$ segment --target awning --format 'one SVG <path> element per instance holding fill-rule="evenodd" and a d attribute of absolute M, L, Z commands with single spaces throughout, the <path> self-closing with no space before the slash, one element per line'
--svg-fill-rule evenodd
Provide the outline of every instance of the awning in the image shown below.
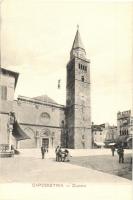
<path fill-rule="evenodd" d="M 20 140 L 31 139 L 21 128 L 18 122 L 16 120 L 15 123 L 13 125 L 13 129 L 12 134 L 16 139 L 18 142 Z"/>
<path fill-rule="evenodd" d="M 104 146 L 106 145 L 102 142 L 93 142 L 98 146 Z"/>
<path fill-rule="evenodd" d="M 133 137 L 131 135 L 128 139 L 127 137 L 127 141 L 128 143 L 131 139 L 132 140 Z"/>
<path fill-rule="evenodd" d="M 113 146 L 117 143 L 110 143 L 107 145 L 112 146 Z"/>

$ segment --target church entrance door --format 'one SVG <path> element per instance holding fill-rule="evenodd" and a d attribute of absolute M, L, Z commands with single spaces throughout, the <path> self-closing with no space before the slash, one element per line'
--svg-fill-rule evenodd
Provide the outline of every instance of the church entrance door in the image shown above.
<path fill-rule="evenodd" d="M 49 148 L 49 138 L 42 138 L 42 146 Z"/>

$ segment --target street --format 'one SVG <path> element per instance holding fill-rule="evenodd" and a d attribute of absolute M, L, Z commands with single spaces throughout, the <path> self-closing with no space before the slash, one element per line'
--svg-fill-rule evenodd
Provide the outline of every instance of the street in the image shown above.
<path fill-rule="evenodd" d="M 110 151 L 105 149 L 106 150 L 99 150 L 79 151 L 79 150 L 71 152 L 72 156 L 70 162 L 56 162 L 55 159 L 54 151 L 50 152 L 45 155 L 45 159 L 41 159 L 40 149 L 38 149 L 36 154 L 30 150 L 31 154 L 22 154 L 15 156 L 12 158 L 6 158 L 0 159 L 0 182 L 4 183 L 11 182 L 24 182 L 28 183 L 39 182 L 50 182 L 54 183 L 59 182 L 63 183 L 66 182 L 70 183 L 77 182 L 120 182 L 120 183 L 125 182 L 130 182 L 131 178 L 131 166 L 129 158 L 131 157 L 131 154 L 125 154 L 125 164 L 118 164 L 118 156 L 116 155 L 112 158 Z M 119 176 L 122 176 L 126 178 L 120 178 Z"/>
<path fill-rule="evenodd" d="M 41 159 L 40 149 L 36 150 L 26 150 L 19 155 L 12 158 L 6 158 L 0 159 L 0 199 L 5 200 L 23 200 L 27 199 L 52 200 L 50 199 L 59 200 L 65 200 L 72 199 L 82 200 L 80 199 L 88 200 L 88 198 L 95 200 L 115 200 L 113 199 L 122 200 L 132 200 L 132 181 L 126 178 L 122 178 L 118 176 L 110 174 L 110 168 L 113 166 L 115 170 L 123 168 L 127 163 L 123 165 L 119 165 L 118 161 L 116 156 L 113 158 L 108 150 L 72 150 L 71 153 L 72 157 L 70 162 L 55 162 L 55 156 L 54 151 L 49 152 L 45 157 L 45 159 Z M 105 172 L 107 169 L 108 173 L 102 173 L 102 167 L 100 166 L 104 166 Z M 114 160 L 111 166 L 112 159 Z"/>

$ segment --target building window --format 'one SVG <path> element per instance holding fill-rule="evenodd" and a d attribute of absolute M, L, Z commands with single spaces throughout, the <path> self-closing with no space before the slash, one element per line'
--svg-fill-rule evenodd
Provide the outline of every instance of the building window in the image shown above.
<path fill-rule="evenodd" d="M 7 100 L 7 87 L 5 86 L 0 86 L 0 96 L 2 100 Z"/>
<path fill-rule="evenodd" d="M 82 76 L 81 79 L 82 82 L 84 82 L 84 76 Z"/>
<path fill-rule="evenodd" d="M 86 73 L 87 71 L 87 66 L 83 65 L 79 63 L 79 65 L 78 63 L 79 69 L 84 70 Z"/>
<path fill-rule="evenodd" d="M 85 71 L 87 71 L 87 66 L 85 66 Z"/>
<path fill-rule="evenodd" d="M 61 126 L 64 127 L 64 120 L 61 121 Z"/>
<path fill-rule="evenodd" d="M 125 135 L 125 130 L 123 130 L 122 133 L 122 135 Z"/>
<path fill-rule="evenodd" d="M 50 115 L 48 113 L 44 112 L 42 114 L 41 112 L 40 118 L 42 122 L 48 123 L 50 120 Z"/>

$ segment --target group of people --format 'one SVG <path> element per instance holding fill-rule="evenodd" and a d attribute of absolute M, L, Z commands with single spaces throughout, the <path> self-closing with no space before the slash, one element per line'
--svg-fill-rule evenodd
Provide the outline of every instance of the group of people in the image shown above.
<path fill-rule="evenodd" d="M 119 163 L 124 163 L 124 147 L 123 149 L 122 145 L 120 145 L 117 150 L 117 151 L 119 158 Z M 115 149 L 116 151 L 114 144 L 111 148 L 112 154 L 113 157 L 114 155 Z"/>
<path fill-rule="evenodd" d="M 55 150 L 56 156 L 56 161 L 58 162 L 62 161 L 60 162 L 65 162 L 65 161 L 69 162 L 70 160 L 70 154 L 68 150 L 68 149 L 61 150 L 63 149 L 59 146 L 57 146 Z"/>
<path fill-rule="evenodd" d="M 69 162 L 70 160 L 70 154 L 68 150 L 69 149 L 64 149 L 64 150 L 59 146 L 57 146 L 55 150 L 56 157 L 56 161 L 58 162 L 62 161 L 60 162 L 65 162 L 65 161 Z M 48 148 L 44 146 L 41 146 L 41 149 L 42 159 L 46 158 L 45 157 L 45 153 L 48 152 Z"/>
<path fill-rule="evenodd" d="M 59 162 L 65 162 L 65 161 L 69 162 L 70 160 L 70 154 L 68 150 L 69 149 L 64 149 L 64 150 L 59 146 L 57 146 L 55 150 L 56 157 L 56 161 Z M 124 147 L 123 149 L 122 145 L 118 147 L 117 151 L 119 158 L 119 163 L 124 163 Z M 42 159 L 44 159 L 46 151 L 47 152 L 48 152 L 48 148 L 43 146 L 41 148 Z M 114 145 L 111 146 L 112 156 L 114 156 L 114 153 L 116 149 Z"/>

